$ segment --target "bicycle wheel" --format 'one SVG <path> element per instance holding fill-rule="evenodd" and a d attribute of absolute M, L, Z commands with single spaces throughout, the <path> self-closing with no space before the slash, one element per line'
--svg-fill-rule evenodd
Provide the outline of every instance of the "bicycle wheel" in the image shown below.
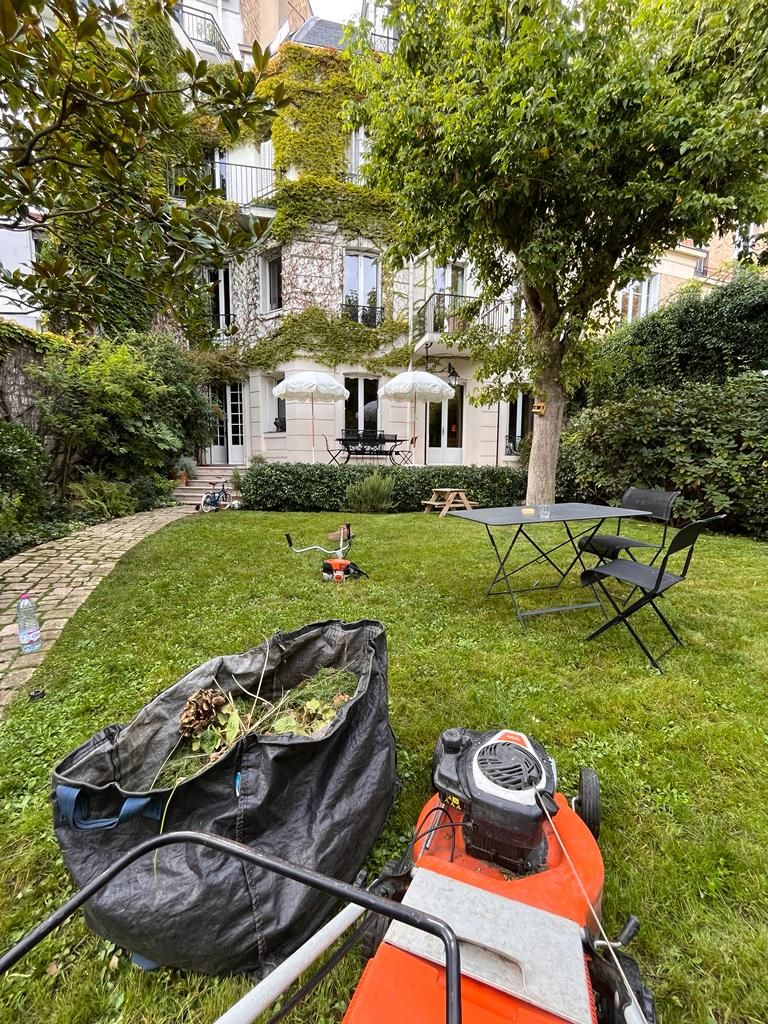
<path fill-rule="evenodd" d="M 214 494 L 212 493 L 206 493 L 201 501 L 200 508 L 202 512 L 210 512 L 218 510 L 218 503 Z"/>
<path fill-rule="evenodd" d="M 219 509 L 224 510 L 228 509 L 231 503 L 231 499 L 229 493 L 225 491 L 219 492 L 218 501 L 218 505 Z"/>

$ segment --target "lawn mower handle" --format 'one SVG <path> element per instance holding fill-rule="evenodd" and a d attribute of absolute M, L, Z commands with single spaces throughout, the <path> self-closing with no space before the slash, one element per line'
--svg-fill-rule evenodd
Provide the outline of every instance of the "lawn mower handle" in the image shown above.
<path fill-rule="evenodd" d="M 461 979 L 459 942 L 454 931 L 447 923 L 417 909 L 385 898 L 368 891 L 278 858 L 259 853 L 243 844 L 216 835 L 185 830 L 158 835 L 139 844 L 90 881 L 0 958 L 0 975 L 4 974 L 45 937 L 70 917 L 96 893 L 139 858 L 160 848 L 180 843 L 191 843 L 230 855 L 333 896 L 436 936 L 444 944 L 446 959 L 446 1024 L 461 1024 Z"/>

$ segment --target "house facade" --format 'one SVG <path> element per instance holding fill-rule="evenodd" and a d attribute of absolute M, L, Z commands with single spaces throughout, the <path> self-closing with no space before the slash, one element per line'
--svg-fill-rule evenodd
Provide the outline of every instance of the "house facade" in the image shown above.
<path fill-rule="evenodd" d="M 213 468 L 246 467 L 255 456 L 272 461 L 331 461 L 345 431 L 375 431 L 399 437 L 413 464 L 515 464 L 521 440 L 532 430 L 532 398 L 521 391 L 513 401 L 478 406 L 470 400 L 479 387 L 472 361 L 455 342 L 465 324 L 462 307 L 480 291 L 470 261 L 437 264 L 427 252 L 396 271 L 388 270 L 383 259 L 393 227 L 389 213 L 366 185 L 361 171 L 367 146 L 363 130 L 346 131 L 341 109 L 354 95 L 342 52 L 343 25 L 313 17 L 308 0 L 188 0 L 176 5 L 171 23 L 178 44 L 212 63 L 249 57 L 252 41 L 271 46 L 278 71 L 288 78 L 295 103 L 275 120 L 268 136 L 244 132 L 242 144 L 209 153 L 212 180 L 224 197 L 260 222 L 260 240 L 242 261 L 210 274 L 212 326 L 217 345 L 246 347 L 257 352 L 252 370 L 211 388 L 211 398 L 219 414 L 216 437 L 197 460 Z M 702 249 L 685 240 L 665 255 L 649 277 L 616 293 L 619 313 L 629 321 L 655 309 L 682 285 L 698 278 L 711 288 L 717 284 L 720 265 L 733 257 L 733 238 Z M 437 403 L 394 402 L 378 397 L 382 383 L 412 364 L 441 375 L 454 386 L 454 398 Z M 346 401 L 329 404 L 285 401 L 274 396 L 273 388 L 287 376 L 307 368 L 328 371 L 350 392 Z M 489 306 L 475 305 L 472 319 L 501 335 L 520 314 L 520 304 L 513 294 Z M 386 54 L 397 44 L 375 5 L 364 4 L 363 14 L 374 24 L 373 44 Z M 321 332 L 340 338 L 340 344 L 318 343 Z M 27 251 L 16 253 L 17 266 L 30 258 Z M 6 297 L 7 313 L 13 315 L 12 297 Z"/>

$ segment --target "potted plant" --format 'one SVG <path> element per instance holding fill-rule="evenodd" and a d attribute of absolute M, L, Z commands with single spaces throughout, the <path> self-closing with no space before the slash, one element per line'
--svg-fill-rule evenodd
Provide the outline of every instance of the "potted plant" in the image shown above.
<path fill-rule="evenodd" d="M 189 456 L 180 456 L 176 461 L 174 465 L 174 471 L 177 481 L 181 484 L 188 485 L 190 479 L 194 479 L 197 475 L 197 465 L 194 459 Z"/>

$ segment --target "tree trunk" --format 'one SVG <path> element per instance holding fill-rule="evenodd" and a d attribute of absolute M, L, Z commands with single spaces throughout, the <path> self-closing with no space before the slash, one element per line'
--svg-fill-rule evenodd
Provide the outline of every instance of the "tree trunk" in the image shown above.
<path fill-rule="evenodd" d="M 556 371 L 553 367 L 535 380 L 536 396 L 537 400 L 546 402 L 543 415 L 534 415 L 534 427 L 528 472 L 526 502 L 529 505 L 553 503 L 555 499 L 555 485 L 560 436 L 563 422 L 565 403 L 565 394 L 560 380 L 559 366 Z"/>

